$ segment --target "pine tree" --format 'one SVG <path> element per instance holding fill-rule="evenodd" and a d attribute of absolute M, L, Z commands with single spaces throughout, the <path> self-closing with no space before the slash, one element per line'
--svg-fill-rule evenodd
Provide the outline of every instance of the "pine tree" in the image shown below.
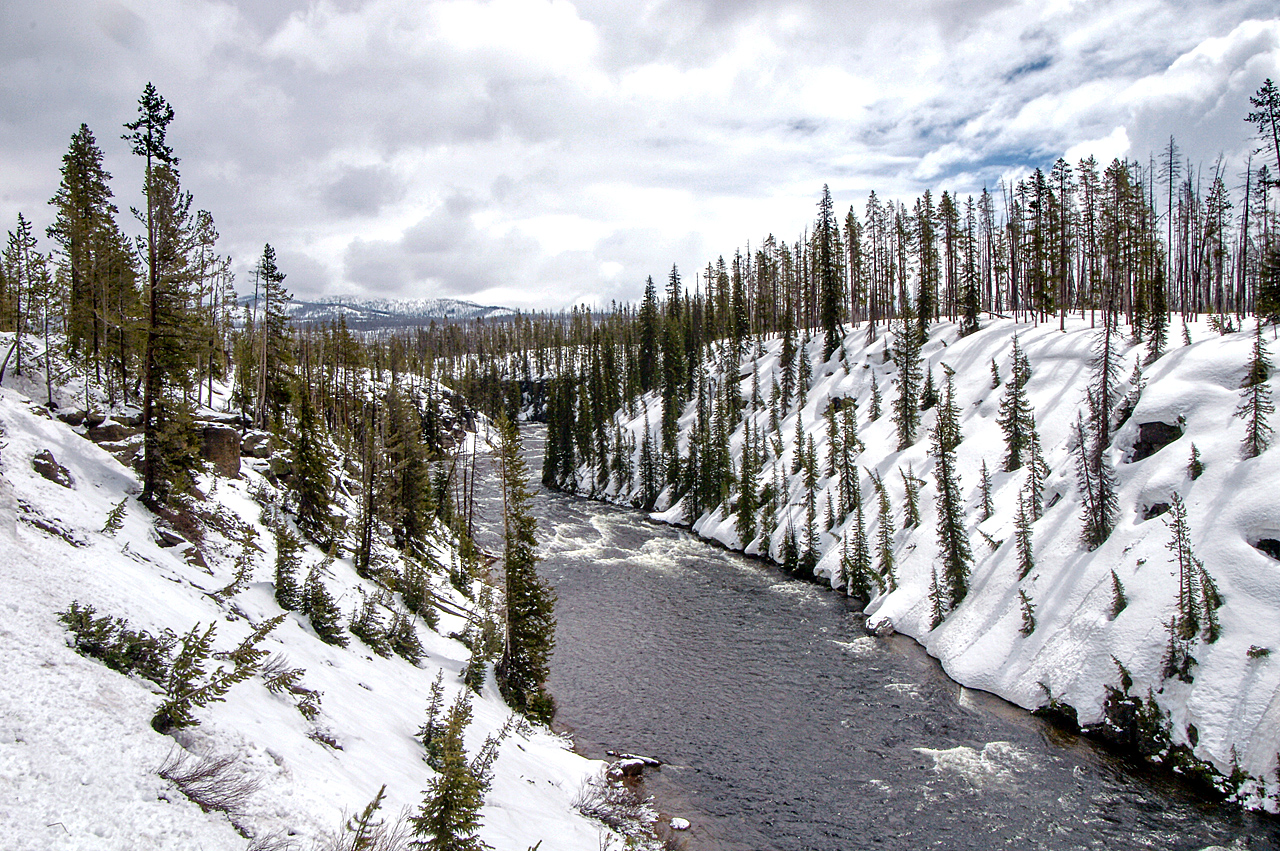
<path fill-rule="evenodd" d="M 504 416 L 499 417 L 497 454 L 503 490 L 504 524 L 504 547 L 503 562 L 505 577 L 506 614 L 502 656 L 496 671 L 499 685 L 505 700 L 514 709 L 540 723 L 550 724 L 556 707 L 545 686 L 554 639 L 554 591 L 537 575 L 536 528 L 519 433 L 515 424 Z"/>
<path fill-rule="evenodd" d="M 1077 454 L 1077 471 L 1083 517 L 1081 539 L 1088 550 L 1095 550 L 1104 543 L 1114 528 L 1118 505 L 1114 472 L 1104 451 L 1090 445 L 1097 438 L 1086 429 L 1082 413 L 1078 417 L 1074 428 L 1073 441 Z"/>
<path fill-rule="evenodd" d="M 878 420 L 882 413 L 882 400 L 876 377 L 873 371 L 872 377 L 871 390 L 871 397 L 868 414 L 870 421 L 874 422 Z"/>
<path fill-rule="evenodd" d="M 304 388 L 299 394 L 300 402 L 295 439 L 293 443 L 293 478 L 292 489 L 297 501 L 297 517 L 299 528 L 317 542 L 326 545 L 332 538 L 334 520 L 331 513 L 332 483 L 329 474 L 330 459 L 321 443 L 315 410 L 308 390 Z"/>
<path fill-rule="evenodd" d="M 903 529 L 909 529 L 919 525 L 920 519 L 918 503 L 921 480 L 914 475 L 910 464 L 904 473 L 899 467 L 899 472 L 904 484 L 904 516 Z"/>
<path fill-rule="evenodd" d="M 969 570 L 972 562 L 972 554 L 966 530 L 955 450 L 961 440 L 958 407 L 954 398 L 953 370 L 944 366 L 946 377 L 943 398 L 937 414 L 932 442 L 932 453 L 935 459 L 935 476 L 937 484 L 938 536 L 947 600 L 950 609 L 958 606 L 967 595 Z"/>
<path fill-rule="evenodd" d="M 190 384 L 195 364 L 190 306 L 192 278 L 189 253 L 192 246 L 191 194 L 181 191 L 176 165 L 180 162 L 166 142 L 167 127 L 175 115 L 172 108 L 149 82 L 139 100 L 139 117 L 125 125 L 134 153 L 145 159 L 144 193 L 147 209 L 136 214 L 146 227 L 147 299 L 146 340 L 143 364 L 143 502 L 152 506 L 164 503 L 187 488 L 197 458 L 191 435 L 189 408 L 181 390 Z"/>
<path fill-rule="evenodd" d="M 349 641 L 342 627 L 342 613 L 337 604 L 326 588 L 321 575 L 323 567 L 317 566 L 310 571 L 304 585 L 302 610 L 308 615 L 311 626 L 322 641 L 335 646 L 346 647 Z"/>
<path fill-rule="evenodd" d="M 439 736 L 438 775 L 429 782 L 424 799 L 417 813 L 409 818 L 414 836 L 419 838 L 414 846 L 429 851 L 480 851 L 488 847 L 477 835 L 481 822 L 480 812 L 483 807 L 486 785 L 467 756 L 464 739 L 465 732 L 472 718 L 469 689 L 462 689 L 451 707 Z"/>
<path fill-rule="evenodd" d="M 878 499 L 877 560 L 879 576 L 884 580 L 885 586 L 891 590 L 897 587 L 893 546 L 894 533 L 892 511 L 887 489 L 880 476 L 870 472 L 876 490 Z"/>
<path fill-rule="evenodd" d="M 1196 445 L 1192 442 L 1191 449 L 1191 453 L 1187 469 L 1188 474 L 1192 480 L 1198 479 L 1204 472 L 1204 465 Z"/>
<path fill-rule="evenodd" d="M 917 394 L 921 375 L 920 352 L 920 338 L 910 323 L 911 317 L 908 310 L 902 318 L 894 337 L 893 358 L 897 371 L 898 395 L 894 403 L 894 420 L 897 430 L 899 451 L 905 449 L 915 443 L 920 419 L 920 409 Z"/>
<path fill-rule="evenodd" d="M 1180 495 L 1175 493 L 1172 499 L 1170 518 L 1166 523 L 1170 529 L 1173 538 L 1166 547 L 1174 554 L 1170 561 L 1177 566 L 1179 581 L 1177 612 L 1174 622 L 1177 640 L 1188 641 L 1203 629 L 1204 639 L 1211 643 L 1217 640 L 1220 629 L 1215 612 L 1223 603 L 1215 584 L 1200 561 L 1192 551 L 1185 504 Z"/>
<path fill-rule="evenodd" d="M 936 629 L 945 619 L 949 607 L 944 597 L 944 592 L 939 583 L 938 573 L 936 567 L 931 567 L 931 579 L 928 597 L 930 602 L 931 622 L 931 629 Z"/>
<path fill-rule="evenodd" d="M 259 337 L 256 360 L 258 371 L 254 396 L 255 425 L 259 428 L 267 428 L 273 417 L 277 422 L 289 401 L 290 391 L 287 369 L 293 362 L 288 316 L 286 308 L 292 297 L 283 285 L 286 275 L 277 268 L 275 249 L 267 243 L 255 269 L 258 290 L 255 300 L 255 309 L 262 308 L 254 325 Z"/>
<path fill-rule="evenodd" d="M 63 158 L 62 179 L 56 194 L 49 202 L 56 210 L 54 223 L 48 227 L 48 235 L 60 245 L 63 256 L 62 269 L 69 282 L 66 331 L 70 351 L 83 355 L 86 363 L 92 364 L 96 380 L 100 381 L 107 329 L 104 322 L 108 312 L 108 266 L 103 255 L 108 246 L 103 237 L 114 225 L 115 206 L 111 202 L 110 175 L 103 167 L 103 154 L 87 125 L 81 124 Z"/>
<path fill-rule="evenodd" d="M 1025 456 L 1030 444 L 1033 410 L 1027 397 L 1025 387 L 1031 375 L 1029 362 L 1019 346 L 1016 334 L 1013 339 L 1012 363 L 1009 381 L 999 405 L 998 421 L 1004 433 L 1006 446 L 1005 471 L 1018 470 L 1026 460 Z"/>
<path fill-rule="evenodd" d="M 301 542 L 282 524 L 277 524 L 273 529 L 276 552 L 274 575 L 274 594 L 277 604 L 286 611 L 298 611 L 304 609 L 305 603 L 303 589 L 299 582 L 297 574 L 301 564 L 299 553 L 301 549 Z"/>
<path fill-rule="evenodd" d="M 1272 429 L 1267 420 L 1267 416 L 1275 412 L 1268 381 L 1272 369 L 1262 332 L 1262 319 L 1255 322 L 1255 329 L 1252 353 L 1247 373 L 1241 385 L 1241 400 L 1234 414 L 1246 421 L 1246 433 L 1241 445 L 1242 456 L 1247 459 L 1256 457 L 1266 450 L 1270 443 Z"/>
<path fill-rule="evenodd" d="M 1022 623 L 1020 627 L 1020 633 L 1024 636 L 1028 636 L 1036 629 L 1036 621 L 1034 611 L 1034 606 L 1028 594 L 1023 589 L 1019 589 L 1019 596 L 1022 619 Z"/>
<path fill-rule="evenodd" d="M 1024 579 L 1034 568 L 1034 561 L 1033 538 L 1031 526 L 1031 519 L 1027 510 L 1027 501 L 1024 493 L 1020 493 L 1015 529 L 1018 555 L 1018 580 Z"/>
<path fill-rule="evenodd" d="M 926 373 L 925 383 L 920 395 L 920 409 L 923 411 L 933 408 L 938 402 L 938 396 L 933 374 L 932 366 L 931 364 Z"/>
<path fill-rule="evenodd" d="M 1109 617 L 1113 620 L 1127 607 L 1128 601 L 1125 590 L 1119 578 L 1114 569 L 1111 570 L 1112 590 L 1112 602 Z"/>
<path fill-rule="evenodd" d="M 838 224 L 835 218 L 831 196 L 828 187 L 824 185 L 822 198 L 819 205 L 819 216 L 815 225 L 814 240 L 816 251 L 815 265 L 818 281 L 821 321 L 824 334 L 823 361 L 829 360 L 841 344 L 840 326 L 844 302 L 843 274 L 840 266 L 841 250 Z"/>
<path fill-rule="evenodd" d="M 980 488 L 980 507 L 982 512 L 981 521 L 986 521 L 994 514 L 994 508 L 991 489 L 992 485 L 989 472 L 984 458 L 981 469 Z"/>

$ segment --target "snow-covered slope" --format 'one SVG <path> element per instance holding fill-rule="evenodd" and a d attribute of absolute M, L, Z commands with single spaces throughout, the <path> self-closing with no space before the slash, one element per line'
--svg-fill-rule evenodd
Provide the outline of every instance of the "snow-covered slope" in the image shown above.
<path fill-rule="evenodd" d="M 1265 777 L 1274 795 L 1280 732 L 1280 565 L 1253 545 L 1280 536 L 1280 448 L 1241 461 L 1242 421 L 1232 416 L 1250 352 L 1250 333 L 1220 336 L 1199 323 L 1191 326 L 1194 345 L 1173 347 L 1145 371 L 1146 388 L 1108 450 L 1119 480 L 1119 521 L 1106 543 L 1091 553 L 1080 543 L 1081 509 L 1070 437 L 1090 376 L 1090 354 L 1097 332 L 1077 319 L 1066 328 L 1000 320 L 963 339 L 947 322 L 935 326 L 922 354 L 941 390 L 944 363 L 953 369 L 963 438 L 956 451 L 974 560 L 967 598 L 937 629 L 931 628 L 930 582 L 938 557 L 934 476 L 928 438 L 937 410 L 925 411 L 917 443 L 900 452 L 889 408 L 896 394 L 893 363 L 885 356 L 886 336 L 867 345 L 865 328 L 852 331 L 845 340 L 846 361 L 820 362 L 821 340 L 809 346 L 814 376 L 802 411 L 791 411 L 771 433 L 767 403 L 743 412 L 767 442 L 780 437 L 785 451 L 766 463 L 758 479 L 763 487 L 781 467 L 792 502 L 764 537 L 742 542 L 724 508 L 692 518 L 694 530 L 729 547 L 780 557 L 786 527 L 804 528 L 803 487 L 791 471 L 798 415 L 825 471 L 827 429 L 823 414 L 832 398 L 857 399 L 859 435 L 867 446 L 858 459 L 868 538 L 875 544 L 877 508 L 871 470 L 884 479 L 893 505 L 898 588 L 874 597 L 867 608 L 871 624 L 888 623 L 921 641 L 955 679 L 1031 709 L 1052 699 L 1074 706 L 1084 724 L 1101 721 L 1107 687 L 1120 684 L 1119 661 L 1132 675 L 1134 696 L 1152 695 L 1169 717 L 1172 739 L 1228 774 L 1236 758 L 1244 772 Z M 1028 390 L 1050 474 L 1045 489 L 1046 512 L 1033 528 L 1035 570 L 1019 581 L 1014 525 L 1026 471 L 1002 472 L 1006 444 L 996 418 L 1004 386 L 992 388 L 991 360 L 1007 381 L 1015 332 L 1033 368 Z M 1169 502 L 1176 492 L 1185 501 L 1193 548 L 1222 593 L 1221 637 L 1213 644 L 1197 639 L 1193 683 L 1163 677 L 1163 662 L 1178 594 L 1177 570 L 1170 562 L 1168 515 L 1143 519 L 1151 506 Z M 765 401 L 777 377 L 781 342 L 775 338 L 716 376 L 734 369 L 744 401 L 750 399 L 753 369 Z M 1181 425 L 1183 435 L 1144 460 L 1131 461 L 1141 423 Z M 852 534 L 852 519 L 821 537 L 818 574 L 840 582 L 841 535 Z M 926 482 L 920 496 L 921 524 L 903 531 L 904 486 L 900 472 L 909 468 Z M 992 475 L 993 516 L 979 524 L 980 470 L 984 460 Z M 1112 569 L 1127 590 L 1128 606 L 1112 619 Z M 873 423 L 868 416 L 873 374 L 883 395 L 884 415 Z M 1024 636 L 1020 589 L 1033 601 L 1037 627 Z M 658 519 L 684 523 L 684 506 L 659 500 Z M 818 481 L 818 520 L 838 483 L 835 476 Z M 621 423 L 639 448 L 645 424 L 643 414 Z M 681 446 L 686 448 L 695 416 L 692 403 L 681 418 Z M 1187 470 L 1193 442 L 1206 468 L 1194 481 Z M 655 447 L 661 401 L 650 398 L 647 405 Z M 1124 376 L 1144 351 L 1122 344 Z M 621 492 L 615 479 L 605 497 L 630 503 L 638 488 Z M 736 470 L 741 464 L 743 425 L 730 438 Z M 1254 795 L 1252 805 L 1276 808 Z"/>
<path fill-rule="evenodd" d="M 199 726 L 164 737 L 149 724 L 161 699 L 153 683 L 113 671 L 74 652 L 56 615 L 75 601 L 128 620 L 132 628 L 185 634 L 193 625 L 217 623 L 215 648 L 229 651 L 259 623 L 280 614 L 271 586 L 274 539 L 261 522 L 264 479 L 248 468 L 240 480 L 201 478 L 210 528 L 201 547 L 209 567 L 189 563 L 180 546 L 161 547 L 154 536 L 154 518 L 136 502 L 137 478 L 107 453 L 12 389 L 0 389 L 0 629 L 6 647 L 0 665 L 0 846 L 27 849 L 245 848 L 249 844 L 222 812 L 205 813 L 155 773 L 172 753 L 234 757 L 232 774 L 258 785 L 234 815 L 234 823 L 262 847 L 313 849 L 370 801 L 383 783 L 388 788 L 380 816 L 394 822 L 406 807 L 416 810 L 433 775 L 414 736 L 424 719 L 431 682 L 443 670 L 447 703 L 462 686 L 459 675 L 469 656 L 464 646 L 443 636 L 464 626 L 461 618 L 442 615 L 439 634 L 417 624 L 427 655 L 420 665 L 376 655 L 354 638 L 346 650 L 319 642 L 305 618 L 290 613 L 262 644 L 304 671 L 303 686 L 323 693 L 319 715 L 310 720 L 297 710 L 295 695 L 270 693 L 258 675 L 233 687 L 224 701 L 198 710 Z M 580 757 L 547 730 L 524 728 L 502 744 L 480 836 L 499 851 L 523 851 L 543 839 L 543 847 L 596 851 L 601 843 L 601 826 L 575 813 L 573 799 L 602 765 Z M 509 713 L 489 678 L 466 736 L 469 753 L 506 722 Z M 209 594 L 230 584 L 240 547 L 234 529 L 251 529 L 253 569 L 247 588 L 221 603 Z M 363 584 L 346 559 L 329 566 L 328 588 L 349 614 Z M 32 469 L 33 456 L 46 450 L 71 474 L 71 488 L 49 481 Z M 123 526 L 113 535 L 103 532 L 107 515 L 124 500 Z M 304 553 L 304 569 L 321 559 L 311 548 Z M 437 556 L 448 561 L 454 553 L 442 542 Z"/>

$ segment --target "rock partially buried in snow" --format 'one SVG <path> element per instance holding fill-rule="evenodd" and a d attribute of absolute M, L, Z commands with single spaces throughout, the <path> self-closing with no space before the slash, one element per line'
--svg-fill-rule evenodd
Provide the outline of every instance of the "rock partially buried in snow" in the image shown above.
<path fill-rule="evenodd" d="M 868 627 L 877 637 L 887 637 L 895 634 L 896 630 L 892 619 L 886 616 L 879 619 L 873 622 L 868 622 Z"/>
<path fill-rule="evenodd" d="M 670 820 L 670 829 L 678 831 L 683 831 L 687 830 L 691 827 L 691 823 L 683 818 L 677 817 Z"/>
<path fill-rule="evenodd" d="M 74 480 L 69 470 L 57 462 L 51 451 L 46 448 L 36 453 L 32 460 L 32 468 L 40 475 L 46 479 L 68 489 L 73 488 Z"/>

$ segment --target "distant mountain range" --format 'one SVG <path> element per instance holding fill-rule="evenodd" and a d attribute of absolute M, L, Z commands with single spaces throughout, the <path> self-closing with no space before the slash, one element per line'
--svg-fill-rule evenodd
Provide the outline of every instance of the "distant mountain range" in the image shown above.
<path fill-rule="evenodd" d="M 349 328 L 365 330 L 426 325 L 434 322 L 456 322 L 514 316 L 516 311 L 502 306 L 485 306 L 472 302 L 447 298 L 428 298 L 406 299 L 341 296 L 327 296 L 311 299 L 294 298 L 288 309 L 289 314 L 296 323 L 325 323 L 345 317 Z M 253 306 L 254 296 L 245 296 L 240 299 L 242 305 Z"/>

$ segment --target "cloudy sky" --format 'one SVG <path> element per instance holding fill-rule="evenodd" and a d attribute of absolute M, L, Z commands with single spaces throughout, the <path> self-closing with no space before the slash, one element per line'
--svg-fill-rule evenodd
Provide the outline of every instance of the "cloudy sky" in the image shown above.
<path fill-rule="evenodd" d="M 970 193 L 1065 155 L 1146 157 L 1174 135 L 1185 154 L 1208 167 L 1221 152 L 1234 172 L 1251 144 L 1247 98 L 1267 76 L 1280 79 L 1280 25 L 1274 0 L 1208 2 L 1041 0 L 1024 2 L 701 0 L 256 0 L 6 0 L 0 32 L 0 233 L 22 212 L 44 230 L 69 137 L 85 121 L 99 138 L 121 208 L 140 202 L 141 168 L 118 137 L 149 80 L 177 111 L 169 136 L 197 205 L 212 212 L 242 285 L 264 241 L 275 245 L 293 293 L 455 297 L 527 309 L 638 299 L 647 274 L 661 280 L 676 262 L 689 279 L 712 258 L 771 233 L 793 240 L 813 218 L 823 183 L 830 184 L 838 209 L 862 209 L 868 191 L 909 200 L 924 188 Z"/>

